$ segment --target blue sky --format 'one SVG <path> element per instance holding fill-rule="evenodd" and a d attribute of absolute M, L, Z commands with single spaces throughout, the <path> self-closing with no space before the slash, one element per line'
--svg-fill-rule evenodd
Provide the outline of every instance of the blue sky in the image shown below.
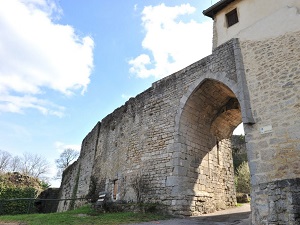
<path fill-rule="evenodd" d="M 129 97 L 135 96 L 150 87 L 153 82 L 178 70 L 202 58 L 211 53 L 212 21 L 202 15 L 202 11 L 218 1 L 204 0 L 180 0 L 164 1 L 152 0 L 144 1 L 128 0 L 124 1 L 84 0 L 0 0 L 0 149 L 7 151 L 14 155 L 21 155 L 25 152 L 37 153 L 45 157 L 53 165 L 48 177 L 55 175 L 55 161 L 64 148 L 79 149 L 83 139 L 95 124 L 118 107 L 124 104 Z M 57 181 L 52 184 L 57 187 Z"/>

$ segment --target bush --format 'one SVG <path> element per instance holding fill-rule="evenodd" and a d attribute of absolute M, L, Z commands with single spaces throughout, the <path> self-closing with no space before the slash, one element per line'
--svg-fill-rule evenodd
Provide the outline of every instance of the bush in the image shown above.
<path fill-rule="evenodd" d="M 236 197 L 237 199 L 237 203 L 249 203 L 250 202 L 250 198 L 248 194 L 241 193 L 237 193 Z"/>
<path fill-rule="evenodd" d="M 250 173 L 248 164 L 249 163 L 244 161 L 237 169 L 236 176 L 235 175 L 236 190 L 238 193 L 242 193 L 249 194 L 250 192 Z"/>
<path fill-rule="evenodd" d="M 231 138 L 232 148 L 233 164 L 235 172 L 236 172 L 238 167 L 245 161 L 248 161 L 247 156 L 246 145 L 245 140 L 245 136 L 241 135 L 233 135 Z"/>
<path fill-rule="evenodd" d="M 37 178 L 15 172 L 9 172 L 7 173 L 1 173 L 0 176 L 0 215 L 15 214 L 20 214 L 36 212 L 34 205 L 34 200 L 40 192 L 49 185 L 43 181 L 42 181 Z"/>
<path fill-rule="evenodd" d="M 33 188 L 29 187 L 22 188 L 18 187 L 2 187 L 4 186 L 0 187 L 0 215 L 5 215 L 22 214 L 32 212 L 34 211 L 33 202 L 33 200 L 18 200 L 16 199 L 25 198 L 35 198 L 36 196 L 37 191 Z"/>

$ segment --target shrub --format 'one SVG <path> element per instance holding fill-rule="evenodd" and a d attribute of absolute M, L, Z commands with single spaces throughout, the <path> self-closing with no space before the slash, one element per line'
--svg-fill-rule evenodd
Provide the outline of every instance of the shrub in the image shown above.
<path fill-rule="evenodd" d="M 232 148 L 233 164 L 235 172 L 236 172 L 238 167 L 245 161 L 248 161 L 247 156 L 246 145 L 245 140 L 245 136 L 241 135 L 233 135 L 231 138 Z"/>
<path fill-rule="evenodd" d="M 21 214 L 26 213 L 35 212 L 34 204 L 34 200 L 31 199 L 36 197 L 43 189 L 47 184 L 43 182 L 36 178 L 21 174 L 17 172 L 12 173 L 4 173 L 0 174 L 0 215 L 13 214 Z"/>
<path fill-rule="evenodd" d="M 0 197 L 1 201 L 0 206 L 0 215 L 8 215 L 28 213 L 34 211 L 33 202 L 33 200 L 26 200 L 23 198 L 35 198 L 36 196 L 37 191 L 33 188 L 29 187 L 22 188 L 18 187 L 2 187 L 4 186 L 0 187 Z M 20 198 L 24 200 L 18 200 L 16 199 L 21 199 Z"/>
<path fill-rule="evenodd" d="M 236 186 L 236 191 L 240 193 L 246 193 L 246 194 L 250 193 L 250 173 L 248 164 L 249 163 L 244 161 L 237 169 L 235 180 Z"/>

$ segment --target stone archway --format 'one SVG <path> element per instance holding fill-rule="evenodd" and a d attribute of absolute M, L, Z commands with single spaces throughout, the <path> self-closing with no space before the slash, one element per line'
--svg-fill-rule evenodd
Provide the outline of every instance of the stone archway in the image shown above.
<path fill-rule="evenodd" d="M 177 143 L 179 151 L 175 160 L 173 174 L 177 176 L 178 186 L 172 191 L 173 196 L 177 199 L 172 202 L 173 210 L 180 214 L 189 215 L 195 215 L 212 212 L 218 210 L 230 207 L 236 205 L 236 199 L 234 181 L 234 173 L 230 138 L 234 129 L 242 122 L 241 109 L 238 99 L 232 90 L 226 85 L 216 80 L 207 78 L 202 80 L 185 101 L 184 106 L 181 111 L 177 126 L 178 130 Z"/>

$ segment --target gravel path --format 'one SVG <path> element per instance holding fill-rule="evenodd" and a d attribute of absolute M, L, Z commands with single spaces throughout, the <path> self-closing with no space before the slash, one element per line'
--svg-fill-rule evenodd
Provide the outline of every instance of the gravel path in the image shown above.
<path fill-rule="evenodd" d="M 154 221 L 135 224 L 130 224 L 133 225 L 158 225 L 156 224 L 163 225 L 249 225 L 250 223 L 249 217 L 250 215 L 250 204 L 245 204 L 242 206 L 217 212 L 200 216 L 191 217 L 187 217 L 182 219 L 175 219 L 158 221 Z"/>

